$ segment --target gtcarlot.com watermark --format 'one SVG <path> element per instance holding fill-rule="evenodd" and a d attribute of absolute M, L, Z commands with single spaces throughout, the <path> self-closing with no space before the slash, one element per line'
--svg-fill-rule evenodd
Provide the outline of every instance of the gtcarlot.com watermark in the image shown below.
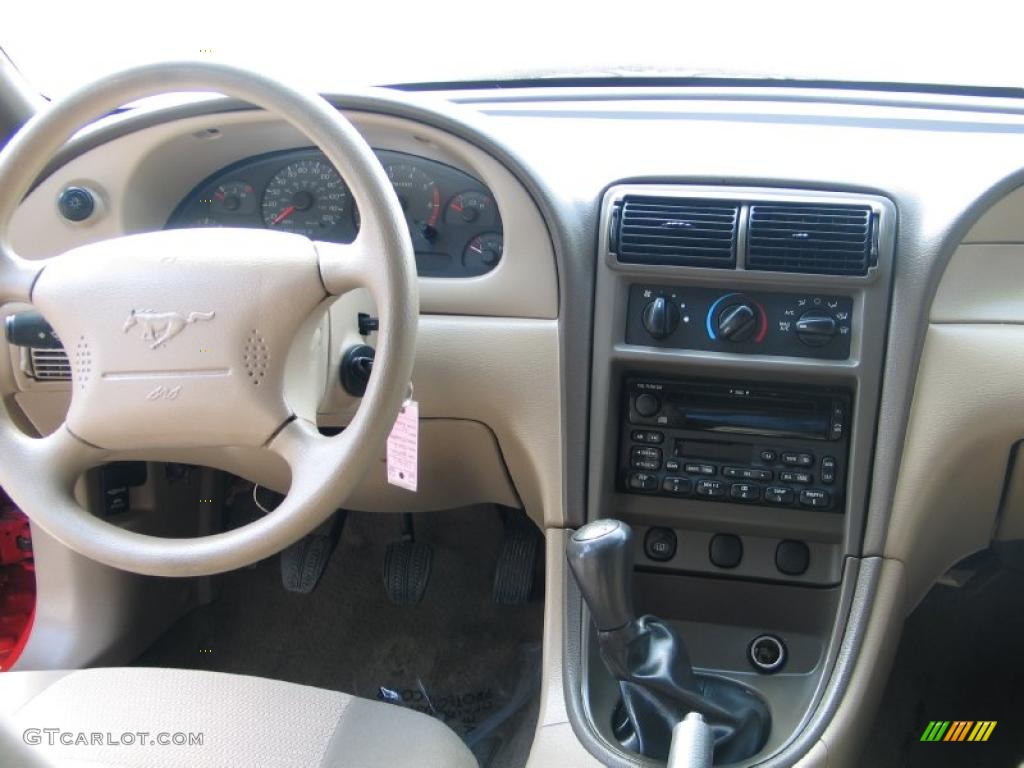
<path fill-rule="evenodd" d="M 149 732 L 145 731 L 103 732 L 66 731 L 58 728 L 30 728 L 23 731 L 22 738 L 25 744 L 33 746 L 41 745 L 54 746 L 134 746 L 138 745 L 161 746 L 203 746 L 204 732 Z"/>

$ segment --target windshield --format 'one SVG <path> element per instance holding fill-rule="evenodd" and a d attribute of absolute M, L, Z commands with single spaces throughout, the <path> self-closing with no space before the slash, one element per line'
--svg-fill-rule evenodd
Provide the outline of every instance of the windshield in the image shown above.
<path fill-rule="evenodd" d="M 732 77 L 1009 87 L 1024 86 L 1024 61 L 1019 56 L 1020 12 L 1015 3 L 974 2 L 966 5 L 868 0 L 852 3 L 618 3 L 517 0 L 513 3 L 353 2 L 318 0 L 237 3 L 183 0 L 162 4 L 148 2 L 50 3 L 37 1 L 6 4 L 0 24 L 0 45 L 38 91 L 54 98 L 109 71 L 151 61 L 193 57 L 228 61 L 324 91 L 383 84 L 516 79 L 540 77 Z"/>

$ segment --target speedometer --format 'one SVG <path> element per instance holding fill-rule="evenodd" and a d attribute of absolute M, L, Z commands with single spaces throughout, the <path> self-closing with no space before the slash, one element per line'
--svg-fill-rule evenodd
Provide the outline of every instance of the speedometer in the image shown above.
<path fill-rule="evenodd" d="M 301 234 L 311 238 L 317 237 L 334 228 L 341 222 L 348 204 L 348 190 L 338 172 L 327 161 L 312 158 L 295 161 L 285 166 L 272 177 L 264 191 L 262 203 L 262 218 L 267 227 Z"/>

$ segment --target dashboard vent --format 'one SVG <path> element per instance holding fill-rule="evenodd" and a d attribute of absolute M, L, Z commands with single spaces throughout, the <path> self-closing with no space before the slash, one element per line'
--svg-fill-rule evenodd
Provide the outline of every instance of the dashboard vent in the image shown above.
<path fill-rule="evenodd" d="M 69 381 L 71 377 L 71 368 L 67 355 L 63 349 L 50 349 L 30 348 L 31 376 L 37 380 L 44 381 Z"/>
<path fill-rule="evenodd" d="M 685 199 L 670 197 L 625 196 L 617 222 L 613 226 L 613 244 L 620 262 L 718 267 L 729 268 L 735 265 L 739 209 L 739 204 L 725 201 Z"/>
<path fill-rule="evenodd" d="M 794 203 L 766 204 L 751 204 L 747 235 L 747 268 L 753 270 L 779 271 L 837 275 L 866 275 L 873 255 L 873 212 L 869 206 Z"/>

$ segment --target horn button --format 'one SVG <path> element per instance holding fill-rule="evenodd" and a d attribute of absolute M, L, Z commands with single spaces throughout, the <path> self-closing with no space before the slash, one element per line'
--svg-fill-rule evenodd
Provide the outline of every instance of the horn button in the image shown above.
<path fill-rule="evenodd" d="M 67 418 L 67 429 L 88 443 L 114 450 L 166 447 L 263 445 L 291 414 L 283 395 L 284 364 L 292 341 L 300 325 L 326 296 L 313 243 L 298 235 L 254 230 L 166 230 L 83 245 L 49 261 L 33 288 L 32 302 L 48 319 L 63 342 L 72 366 L 72 399 Z"/>

